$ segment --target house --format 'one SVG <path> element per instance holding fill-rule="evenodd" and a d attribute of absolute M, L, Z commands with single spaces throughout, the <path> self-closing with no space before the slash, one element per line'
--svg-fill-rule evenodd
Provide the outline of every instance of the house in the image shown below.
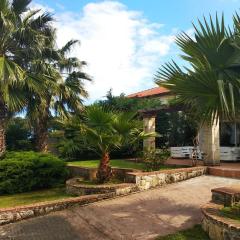
<path fill-rule="evenodd" d="M 229 161 L 233 160 L 234 161 L 240 160 L 240 123 L 222 122 L 215 121 L 212 125 L 204 124 L 199 131 L 199 146 L 200 150 L 203 154 L 204 162 L 207 165 L 219 165 L 221 160 Z M 171 93 L 171 91 L 163 87 L 157 87 L 150 89 L 128 95 L 127 98 L 156 98 L 160 100 L 167 107 L 162 107 L 158 109 L 147 109 L 141 111 L 143 118 L 145 132 L 151 132 L 155 131 L 156 123 L 156 116 L 159 111 L 177 111 L 181 109 L 172 109 L 167 106 L 169 101 L 175 98 L 175 95 Z M 152 137 L 145 140 L 144 143 L 144 148 L 155 148 L 155 138 Z"/>
<path fill-rule="evenodd" d="M 171 91 L 163 87 L 156 87 L 154 88 L 153 88 L 139 92 L 128 95 L 127 98 L 158 98 L 161 102 L 163 104 L 167 104 L 171 99 L 175 98 L 175 95 L 170 92 Z"/>

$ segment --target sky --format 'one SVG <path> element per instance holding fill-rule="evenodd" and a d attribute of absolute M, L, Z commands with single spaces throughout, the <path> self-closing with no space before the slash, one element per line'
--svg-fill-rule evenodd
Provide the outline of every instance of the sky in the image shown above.
<path fill-rule="evenodd" d="M 235 12 L 239 12 L 240 4 L 240 0 L 123 0 L 119 1 L 111 0 L 33 0 L 32 7 L 39 8 L 54 14 L 55 21 L 54 25 L 57 30 L 57 43 L 59 47 L 63 46 L 66 42 L 72 39 L 76 39 L 80 40 L 81 44 L 75 47 L 71 53 L 72 56 L 76 56 L 81 60 L 86 61 L 88 65 L 84 69 L 93 79 L 92 83 L 86 83 L 86 88 L 89 92 L 89 99 L 85 102 L 90 103 L 103 98 L 111 88 L 114 95 L 118 95 L 122 93 L 128 94 L 151 88 L 156 86 L 154 82 L 154 75 L 159 67 L 172 59 L 182 64 L 184 64 L 179 57 L 180 52 L 174 41 L 176 35 L 183 31 L 191 35 L 194 33 L 192 23 L 205 16 L 224 13 L 226 23 L 232 25 L 232 16 Z"/>

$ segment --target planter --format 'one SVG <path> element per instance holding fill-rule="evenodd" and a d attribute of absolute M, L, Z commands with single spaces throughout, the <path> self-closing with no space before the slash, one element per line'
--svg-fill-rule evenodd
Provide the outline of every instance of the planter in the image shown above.
<path fill-rule="evenodd" d="M 203 217 L 202 224 L 203 229 L 207 232 L 211 240 L 239 240 L 240 238 L 240 223 L 239 221 L 227 218 L 224 217 L 219 214 L 220 209 L 223 208 L 223 205 L 213 204 L 215 203 L 210 203 L 208 204 L 202 208 Z"/>
<path fill-rule="evenodd" d="M 82 180 L 78 178 L 74 178 L 69 180 L 66 182 L 66 193 L 71 194 L 79 196 L 97 194 L 113 194 L 113 196 L 115 196 L 124 195 L 138 190 L 137 186 L 135 184 L 129 183 L 111 184 L 93 185 L 85 184 L 80 181 Z"/>

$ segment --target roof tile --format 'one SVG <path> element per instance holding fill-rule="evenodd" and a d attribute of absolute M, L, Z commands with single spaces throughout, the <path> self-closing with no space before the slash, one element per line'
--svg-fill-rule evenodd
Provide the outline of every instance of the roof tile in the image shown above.
<path fill-rule="evenodd" d="M 163 87 L 156 87 L 151 89 L 150 89 L 135 93 L 128 95 L 126 96 L 129 98 L 139 98 L 148 97 L 156 95 L 163 95 L 171 92 L 167 89 Z"/>

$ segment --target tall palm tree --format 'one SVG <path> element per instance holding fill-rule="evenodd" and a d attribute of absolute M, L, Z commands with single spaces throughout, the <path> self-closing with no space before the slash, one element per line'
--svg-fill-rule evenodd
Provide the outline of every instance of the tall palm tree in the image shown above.
<path fill-rule="evenodd" d="M 48 21 L 42 23 L 43 15 L 37 16 L 38 12 L 28 10 L 30 0 L 15 0 L 11 1 L 7 0 L 1 0 L 0 3 L 0 79 L 0 156 L 4 154 L 6 148 L 5 139 L 5 126 L 7 122 L 9 114 L 22 110 L 27 103 L 27 99 L 25 93 L 25 89 L 33 89 L 37 90 L 41 84 L 36 79 L 32 79 L 27 70 L 27 64 L 30 57 L 36 53 L 41 51 L 42 44 L 45 40 L 45 27 Z"/>
<path fill-rule="evenodd" d="M 236 40 L 238 35 L 237 26 L 234 26 L 233 30 L 227 29 L 224 23 L 224 16 L 220 21 L 217 15 L 214 23 L 211 16 L 208 22 L 204 17 L 204 22 L 198 21 L 199 27 L 194 26 L 195 31 L 194 38 L 185 33 L 179 35 L 176 40 L 177 44 L 183 52 L 182 59 L 187 62 L 187 66 L 183 69 L 174 62 L 165 64 L 157 73 L 156 78 L 156 82 L 160 85 L 164 86 L 177 95 L 177 100 L 193 113 L 194 113 L 199 122 L 199 128 L 205 131 L 200 131 L 204 135 L 205 143 L 201 141 L 201 147 L 205 154 L 204 158 L 205 164 L 218 165 L 220 162 L 219 142 L 215 135 L 218 131 L 220 119 L 230 119 L 234 121 L 239 116 L 240 96 L 240 84 L 239 80 L 240 72 L 240 49 L 237 44 Z M 237 25 L 237 19 L 235 19 L 235 25 Z"/>
<path fill-rule="evenodd" d="M 194 25 L 195 33 L 193 37 L 185 33 L 180 34 L 176 40 L 177 45 L 179 46 L 183 53 L 181 56 L 183 60 L 187 61 L 188 66 L 183 69 L 174 62 L 165 64 L 157 73 L 156 78 L 156 82 L 176 93 L 179 102 L 184 104 L 196 114 L 201 122 L 212 122 L 219 118 L 235 119 L 237 110 L 239 112 L 239 90 L 240 84 L 238 80 L 240 69 L 240 49 L 234 43 L 234 39 L 235 33 L 225 27 L 223 15 L 220 21 L 217 15 L 215 23 L 210 16 L 209 22 L 204 18 L 203 22 L 199 21 L 199 28 Z"/>
<path fill-rule="evenodd" d="M 72 48 L 79 41 L 70 41 L 59 50 L 55 48 L 54 38 L 49 47 L 48 41 L 42 58 L 42 63 L 36 65 L 42 69 L 36 71 L 35 69 L 33 70 L 37 75 L 38 71 L 46 76 L 41 79 L 45 82 L 44 96 L 40 95 L 38 91 L 30 95 L 31 101 L 29 101 L 28 112 L 28 116 L 34 129 L 36 150 L 44 152 L 48 150 L 47 146 L 49 122 L 52 117 L 69 117 L 73 112 L 77 112 L 81 110 L 83 106 L 82 104 L 83 98 L 89 96 L 84 88 L 84 80 L 91 80 L 89 76 L 82 71 L 82 68 L 85 63 L 80 61 L 74 57 L 67 57 Z M 47 66 L 46 68 L 42 68 L 42 66 Z"/>

